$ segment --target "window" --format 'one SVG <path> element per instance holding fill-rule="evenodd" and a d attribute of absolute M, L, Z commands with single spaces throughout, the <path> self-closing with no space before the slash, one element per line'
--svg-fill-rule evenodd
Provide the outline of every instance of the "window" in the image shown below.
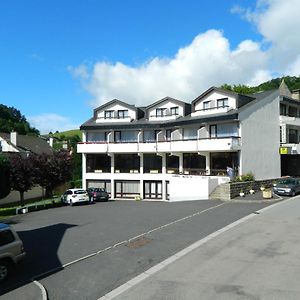
<path fill-rule="evenodd" d="M 156 117 L 162 117 L 166 115 L 166 108 L 157 108 L 156 111 Z"/>
<path fill-rule="evenodd" d="M 203 110 L 206 110 L 210 108 L 210 101 L 204 101 L 203 104 Z"/>
<path fill-rule="evenodd" d="M 121 140 L 121 131 L 115 131 L 114 134 L 114 141 L 116 142 L 120 142 Z"/>
<path fill-rule="evenodd" d="M 105 112 L 104 117 L 105 119 L 109 119 L 113 118 L 113 115 L 114 111 L 112 110 L 108 110 L 106 111 Z"/>
<path fill-rule="evenodd" d="M 118 110 L 118 115 L 117 113 L 118 119 L 123 119 L 128 117 L 128 110 Z"/>
<path fill-rule="evenodd" d="M 297 117 L 297 108 L 292 106 L 289 106 L 288 113 L 289 116 L 292 117 Z"/>
<path fill-rule="evenodd" d="M 222 99 L 218 99 L 217 102 L 217 108 L 227 107 L 228 105 L 228 98 L 224 98 Z"/>
<path fill-rule="evenodd" d="M 297 144 L 298 142 L 298 131 L 294 129 L 289 129 L 289 143 L 293 143 Z"/>
<path fill-rule="evenodd" d="M 280 104 L 280 115 L 286 116 L 287 108 L 286 110 L 286 105 L 282 104 Z"/>
<path fill-rule="evenodd" d="M 178 106 L 176 107 L 171 107 L 171 110 L 170 108 L 171 115 L 178 115 L 179 113 L 179 107 Z"/>
<path fill-rule="evenodd" d="M 11 231 L 9 230 L 5 230 L 0 232 L 0 246 L 2 246 L 10 243 L 14 241 L 15 239 Z"/>
<path fill-rule="evenodd" d="M 166 140 L 169 141 L 171 140 L 171 136 L 172 130 L 171 129 L 167 129 L 166 132 Z"/>
<path fill-rule="evenodd" d="M 216 138 L 217 136 L 217 125 L 210 125 L 210 131 L 209 129 L 210 134 L 210 138 Z"/>

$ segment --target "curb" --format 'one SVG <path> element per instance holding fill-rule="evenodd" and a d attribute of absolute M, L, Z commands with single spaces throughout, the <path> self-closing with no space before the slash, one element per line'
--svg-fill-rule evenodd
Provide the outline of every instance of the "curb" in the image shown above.
<path fill-rule="evenodd" d="M 168 265 L 174 262 L 180 258 L 188 254 L 192 251 L 225 232 L 237 226 L 258 215 L 287 201 L 295 200 L 295 196 L 284 201 L 280 201 L 274 204 L 261 209 L 254 212 L 226 226 L 220 229 L 201 239 L 180 251 L 154 266 L 120 286 L 108 293 L 97 299 L 100 300 L 109 300 L 113 299 L 138 284 L 145 279 L 146 279 L 158 272 Z"/>

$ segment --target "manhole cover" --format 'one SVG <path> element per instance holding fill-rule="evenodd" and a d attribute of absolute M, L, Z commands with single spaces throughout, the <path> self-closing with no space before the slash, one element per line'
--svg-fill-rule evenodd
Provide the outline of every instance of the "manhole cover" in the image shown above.
<path fill-rule="evenodd" d="M 128 243 L 126 246 L 132 249 L 134 249 L 142 247 L 150 242 L 151 240 L 147 238 L 142 237 Z"/>

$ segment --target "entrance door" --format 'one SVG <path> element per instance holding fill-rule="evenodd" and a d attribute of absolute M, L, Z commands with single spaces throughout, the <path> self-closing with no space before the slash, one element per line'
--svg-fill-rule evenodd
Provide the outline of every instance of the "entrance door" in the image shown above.
<path fill-rule="evenodd" d="M 144 198 L 147 199 L 162 199 L 162 182 L 160 181 L 145 181 L 144 184 Z"/>

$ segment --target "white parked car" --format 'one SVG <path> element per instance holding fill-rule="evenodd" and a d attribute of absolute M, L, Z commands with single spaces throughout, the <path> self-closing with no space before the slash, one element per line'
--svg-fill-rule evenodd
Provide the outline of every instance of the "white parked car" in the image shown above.
<path fill-rule="evenodd" d="M 19 237 L 13 228 L 6 224 L 0 222 L 0 282 L 6 279 L 14 269 L 17 264 L 24 258 L 26 254 L 23 247 L 23 244 Z"/>
<path fill-rule="evenodd" d="M 61 201 L 65 204 L 73 205 L 73 204 L 77 203 L 86 202 L 90 202 L 89 199 L 89 197 L 87 191 L 83 189 L 69 189 L 65 191 L 61 197 Z"/>

